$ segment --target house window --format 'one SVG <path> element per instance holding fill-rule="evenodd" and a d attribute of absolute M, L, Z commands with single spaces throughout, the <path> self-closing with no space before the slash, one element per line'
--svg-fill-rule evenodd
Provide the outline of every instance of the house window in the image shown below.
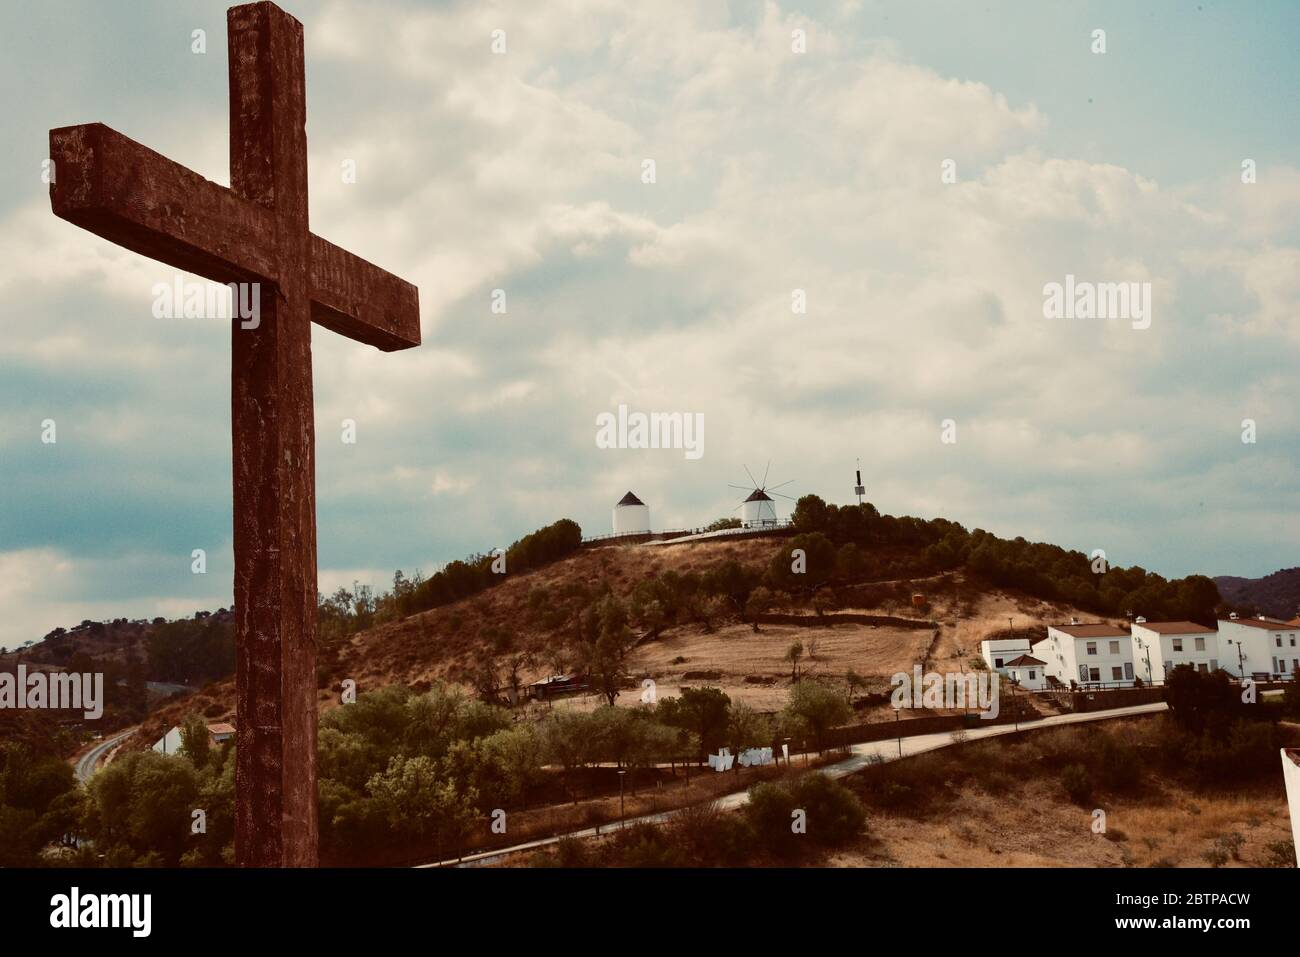
<path fill-rule="evenodd" d="M 1182 638 L 1173 638 L 1172 641 L 1172 650 L 1175 652 L 1183 652 Z"/>
<path fill-rule="evenodd" d="M 1201 637 L 1194 638 L 1195 644 L 1195 651 L 1204 651 L 1206 646 L 1205 645 L 1205 639 Z"/>
<path fill-rule="evenodd" d="M 1036 680 L 1036 672 L 1031 669 L 1028 673 L 1029 680 Z"/>
<path fill-rule="evenodd" d="M 1296 638 L 1293 634 L 1290 638 L 1290 647 L 1296 647 Z"/>
<path fill-rule="evenodd" d="M 1279 634 L 1276 638 L 1276 647 L 1282 647 L 1282 638 Z"/>
<path fill-rule="evenodd" d="M 1096 667 L 1090 668 L 1090 680 L 1095 682 L 1101 680 L 1100 675 L 1100 668 Z"/>
<path fill-rule="evenodd" d="M 1086 655 L 1097 655 L 1097 644 L 1094 640 L 1086 643 Z"/>
<path fill-rule="evenodd" d="M 1124 665 L 1124 676 L 1126 680 L 1132 680 L 1134 677 L 1134 673 L 1133 664 L 1127 661 Z"/>
<path fill-rule="evenodd" d="M 1209 669 L 1205 663 L 1200 663 L 1196 666 L 1201 673 L 1208 673 Z"/>
<path fill-rule="evenodd" d="M 1209 665 L 1209 671 L 1215 671 L 1219 670 L 1217 659 L 1211 659 Z"/>
<path fill-rule="evenodd" d="M 1120 645 L 1119 641 L 1109 641 L 1109 654 L 1116 655 L 1120 653 Z"/>
<path fill-rule="evenodd" d="M 1003 658 L 995 658 L 994 663 L 994 668 L 1003 668 Z"/>
<path fill-rule="evenodd" d="M 1112 668 L 1112 680 L 1118 681 L 1123 679 L 1123 668 L 1116 666 Z"/>

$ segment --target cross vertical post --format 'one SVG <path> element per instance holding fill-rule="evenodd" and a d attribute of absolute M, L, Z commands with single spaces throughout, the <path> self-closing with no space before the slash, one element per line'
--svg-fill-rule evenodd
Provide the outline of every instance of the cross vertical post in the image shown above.
<path fill-rule="evenodd" d="M 236 858 L 241 866 L 315 866 L 317 857 L 315 636 L 317 601 L 313 395 L 308 260 L 307 174 L 304 52 L 301 23 L 271 4 L 248 4 L 228 10 L 231 192 L 271 211 L 279 282 L 260 287 L 260 316 L 255 328 L 244 322 L 232 323 L 232 427 L 236 628 L 237 747 Z"/>

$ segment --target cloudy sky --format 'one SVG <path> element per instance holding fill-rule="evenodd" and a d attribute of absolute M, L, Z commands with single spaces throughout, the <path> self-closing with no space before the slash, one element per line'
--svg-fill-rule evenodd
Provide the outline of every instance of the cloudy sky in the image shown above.
<path fill-rule="evenodd" d="M 1296 95 L 1300 7 L 1290 3 L 651 3 L 285 3 L 306 29 L 311 228 L 419 285 L 424 345 L 388 355 L 318 328 L 314 333 L 320 586 L 372 582 L 494 547 L 566 515 L 594 534 L 609 531 L 611 505 L 630 488 L 649 504 L 655 527 L 699 524 L 733 512 L 746 465 L 832 501 L 851 501 L 855 458 L 876 506 L 1089 550 L 1166 574 L 1260 574 L 1298 563 L 1296 362 L 1300 351 L 1300 101 Z M 11 14 L 0 48 L 6 102 L 0 137 L 0 645 L 12 645 L 87 617 L 178 615 L 231 602 L 229 323 L 153 317 L 153 285 L 177 274 L 53 217 L 41 171 L 50 127 L 99 120 L 217 182 L 228 185 L 225 3 L 52 1 Z M 704 451 L 597 449 L 595 417 L 623 404 L 634 410 L 704 414 Z M 1043 287 L 1070 274 L 1083 281 L 1151 283 L 1153 321 L 1043 318 Z M 192 549 L 209 552 L 207 575 L 191 574 Z M 341 441 L 342 420 L 356 420 L 356 444 Z M 192 53 L 193 30 L 206 30 L 207 53 Z M 56 421 L 57 442 L 41 442 L 43 420 Z M 1254 419 L 1258 441 L 1243 444 L 1243 419 Z M 806 291 L 806 313 L 791 311 L 793 290 Z M 956 443 L 941 442 L 943 420 L 956 422 Z M 506 313 L 491 311 L 494 289 L 505 290 Z M 1253 160 L 1257 182 L 1242 183 L 1242 161 Z"/>

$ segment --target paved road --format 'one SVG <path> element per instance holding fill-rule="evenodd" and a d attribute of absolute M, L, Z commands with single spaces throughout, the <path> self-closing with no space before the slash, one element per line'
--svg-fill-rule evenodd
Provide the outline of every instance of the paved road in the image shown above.
<path fill-rule="evenodd" d="M 1166 710 L 1166 703 L 1158 703 L 1092 712 L 1055 715 L 1031 722 L 1021 722 L 1018 729 L 1014 724 L 997 725 L 986 728 L 975 728 L 966 732 L 965 740 L 974 740 L 1031 730 L 1153 713 Z M 818 769 L 831 778 L 844 777 L 877 762 L 895 760 L 900 757 L 900 742 L 897 737 L 881 741 L 852 745 L 852 757 Z M 467 855 L 459 860 L 449 860 L 417 866 L 422 869 L 457 864 L 472 866 L 488 863 L 507 855 L 554 844 L 563 838 L 584 838 L 597 836 L 598 830 L 593 827 L 528 841 L 506 848 Z M 901 739 L 901 756 L 906 757 L 938 749 L 955 743 L 956 731 L 906 737 Z M 720 809 L 728 810 L 740 807 L 748 802 L 748 791 L 739 791 L 719 797 L 715 803 Z M 675 812 L 667 811 L 628 819 L 625 824 L 664 823 Z M 618 825 L 602 825 L 604 833 L 608 833 Z"/>
<path fill-rule="evenodd" d="M 99 762 L 111 749 L 135 732 L 135 727 L 116 734 L 105 739 L 91 749 L 76 762 L 75 771 L 78 780 L 84 783 L 89 779 L 96 769 Z"/>

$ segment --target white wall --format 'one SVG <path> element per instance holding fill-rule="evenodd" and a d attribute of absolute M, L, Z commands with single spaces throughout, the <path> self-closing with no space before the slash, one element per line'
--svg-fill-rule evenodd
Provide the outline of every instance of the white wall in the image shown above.
<path fill-rule="evenodd" d="M 650 521 L 648 505 L 616 505 L 613 510 L 613 534 L 630 534 L 650 531 Z"/>
<path fill-rule="evenodd" d="M 1023 654 L 1032 654 L 1030 641 L 1027 637 L 1010 639 L 986 639 L 980 642 L 981 656 L 989 669 L 1003 671 L 1001 667 L 995 663 L 1000 660 L 1004 662 L 1011 660 Z"/>
<path fill-rule="evenodd" d="M 152 749 L 161 753 L 170 754 L 175 754 L 179 752 L 182 742 L 180 726 L 174 726 L 161 738 L 152 746 Z"/>
<path fill-rule="evenodd" d="M 745 501 L 742 510 L 742 523 L 746 526 L 777 522 L 774 501 Z"/>
<path fill-rule="evenodd" d="M 1007 669 L 1008 677 L 1016 683 L 1022 689 L 1033 691 L 1041 690 L 1047 687 L 1047 677 L 1045 666 L 1031 665 L 1023 665 Z"/>
<path fill-rule="evenodd" d="M 1048 637 L 1034 644 L 1030 653 L 1035 657 L 1045 662 L 1046 673 L 1054 677 L 1063 684 L 1068 686 L 1071 680 L 1078 680 L 1075 658 L 1074 638 L 1049 626 Z"/>
<path fill-rule="evenodd" d="M 1133 646 L 1131 635 L 1095 638 L 1076 638 L 1049 625 L 1048 637 L 1034 645 L 1033 656 L 1047 662 L 1047 672 L 1067 686 L 1073 681 L 1081 685 L 1092 681 L 1130 685 L 1137 674 L 1133 657 Z M 1092 679 L 1090 669 L 1088 679 L 1081 677 L 1079 666 L 1098 669 L 1098 678 Z M 1095 643 L 1096 653 L 1089 656 L 1087 649 L 1090 643 Z M 1114 677 L 1113 668 L 1119 668 L 1119 678 Z M 1111 651 L 1112 643 L 1117 643 L 1117 651 Z"/>
<path fill-rule="evenodd" d="M 1240 670 L 1237 641 L 1241 641 L 1241 649 L 1244 656 L 1245 675 L 1256 673 L 1290 673 L 1300 659 L 1300 628 L 1283 625 L 1275 629 L 1265 629 L 1229 620 L 1219 620 L 1219 651 L 1220 665 L 1233 675 L 1240 675 Z M 1283 667 L 1276 667 L 1281 662 L 1285 662 Z"/>
<path fill-rule="evenodd" d="M 1132 654 L 1137 674 L 1145 680 L 1160 682 L 1167 680 L 1168 672 L 1179 665 L 1187 664 L 1195 668 L 1212 671 L 1227 665 L 1220 652 L 1217 633 L 1162 634 L 1136 623 L 1132 627 L 1133 643 Z M 1139 641 L 1149 647 L 1151 675 L 1147 673 L 1147 651 L 1140 646 Z M 1182 650 L 1178 651 L 1173 648 L 1177 640 L 1181 642 Z M 1201 651 L 1197 649 L 1198 638 L 1205 645 Z"/>

